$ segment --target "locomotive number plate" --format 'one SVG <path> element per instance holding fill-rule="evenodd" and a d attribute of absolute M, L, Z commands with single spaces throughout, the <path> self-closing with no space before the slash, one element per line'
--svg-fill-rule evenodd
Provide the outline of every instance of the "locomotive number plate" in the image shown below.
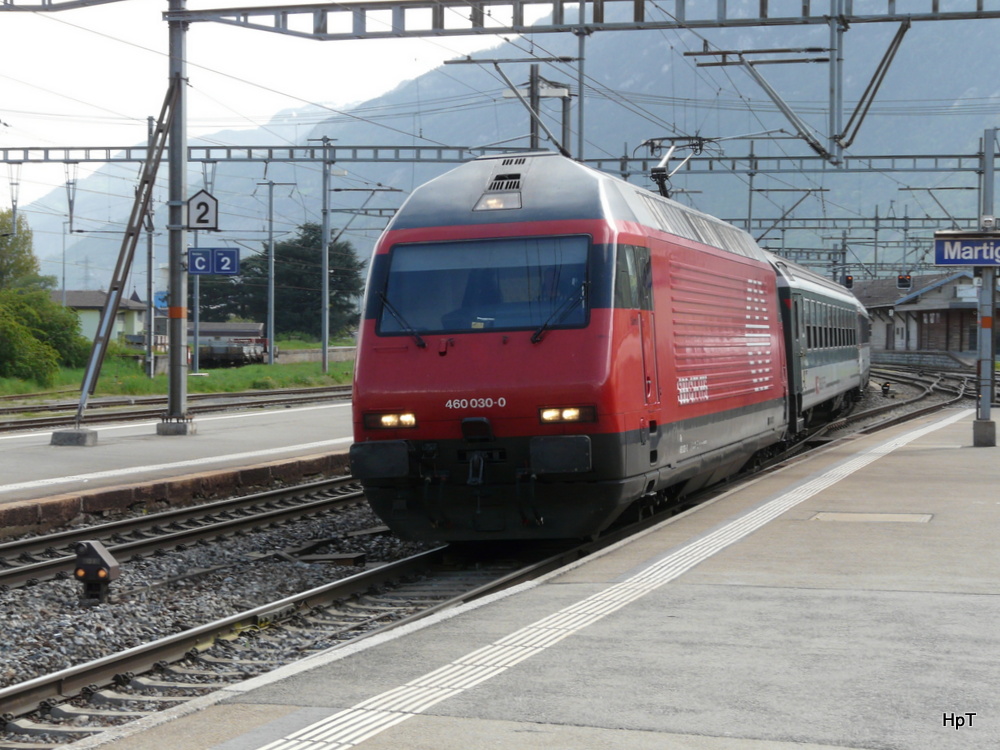
<path fill-rule="evenodd" d="M 507 405 L 507 399 L 503 397 L 495 398 L 487 397 L 483 398 L 478 397 L 474 398 L 456 398 L 447 400 L 444 408 L 451 409 L 484 408 L 490 408 L 497 407 L 502 408 Z"/>

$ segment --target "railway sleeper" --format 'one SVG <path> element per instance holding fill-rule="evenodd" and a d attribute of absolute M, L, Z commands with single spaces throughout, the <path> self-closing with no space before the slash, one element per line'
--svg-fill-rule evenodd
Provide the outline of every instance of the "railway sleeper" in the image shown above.
<path fill-rule="evenodd" d="M 21 734 L 31 736 L 53 736 L 57 735 L 71 738 L 75 735 L 88 734 L 96 734 L 105 732 L 109 729 L 105 726 L 99 727 L 93 727 L 50 724 L 43 724 L 22 718 L 8 721 L 3 731 L 14 734 Z M 0 743 L 0 745 L 9 746 L 9 743 Z M 52 743 L 50 742 L 45 747 L 51 747 Z M 29 748 L 33 745 L 25 745 Z"/>
<path fill-rule="evenodd" d="M 130 681 L 129 686 L 137 690 L 148 691 L 155 693 L 182 693 L 190 695 L 223 688 L 225 683 L 214 682 L 198 683 L 157 680 L 142 676 L 137 676 Z"/>
<path fill-rule="evenodd" d="M 121 693 L 113 690 L 101 690 L 92 694 L 90 698 L 91 703 L 98 705 L 102 704 L 117 705 L 136 703 L 160 703 L 170 705 L 181 704 L 190 700 L 192 696 L 142 695 Z"/>
<path fill-rule="evenodd" d="M 328 632 L 341 633 L 347 633 L 355 631 L 383 621 L 388 616 L 385 614 L 361 617 L 353 616 L 338 617 L 331 614 L 329 617 L 321 619 L 314 619 L 310 620 L 316 628 L 320 628 Z"/>
<path fill-rule="evenodd" d="M 165 676 L 184 677 L 188 676 L 193 677 L 207 676 L 214 677 L 218 679 L 245 679 L 248 675 L 247 673 L 235 670 L 223 671 L 213 667 L 212 669 L 204 668 L 200 669 L 175 666 L 171 665 L 164 668 L 162 672 Z M 227 666 L 232 662 L 226 662 Z"/>
<path fill-rule="evenodd" d="M 50 742 L 41 744 L 32 742 L 30 743 L 5 740 L 0 739 L 0 750 L 52 750 L 54 744 Z"/>
<path fill-rule="evenodd" d="M 282 664 L 278 660 L 264 659 L 250 659 L 207 656 L 203 654 L 198 654 L 197 660 L 207 664 L 216 665 L 226 667 L 245 666 L 266 671 L 274 668 Z"/>
<path fill-rule="evenodd" d="M 148 715 L 148 712 L 121 710 L 100 709 L 91 707 L 80 707 L 68 704 L 60 704 L 49 709 L 48 716 L 55 719 L 67 719 L 71 720 L 80 717 L 95 718 L 93 717 L 120 719 L 132 719 L 141 718 Z"/>

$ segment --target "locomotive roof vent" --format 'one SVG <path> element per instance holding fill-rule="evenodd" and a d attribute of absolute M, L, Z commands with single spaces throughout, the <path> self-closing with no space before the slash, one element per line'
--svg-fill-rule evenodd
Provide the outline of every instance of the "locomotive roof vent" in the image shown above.
<path fill-rule="evenodd" d="M 502 159 L 501 164 L 503 166 L 508 166 L 523 165 L 526 161 L 526 157 L 510 157 Z"/>
<path fill-rule="evenodd" d="M 506 173 L 495 175 L 487 189 L 488 192 L 492 192 L 514 190 L 521 190 L 521 173 Z"/>
<path fill-rule="evenodd" d="M 498 172 L 492 175 L 485 191 L 478 201 L 473 210 L 480 211 L 520 209 L 522 205 L 521 193 L 523 172 Z M 510 162 L 517 162 L 524 163 L 524 159 L 513 159 L 504 159 L 504 166 L 514 166 Z"/>

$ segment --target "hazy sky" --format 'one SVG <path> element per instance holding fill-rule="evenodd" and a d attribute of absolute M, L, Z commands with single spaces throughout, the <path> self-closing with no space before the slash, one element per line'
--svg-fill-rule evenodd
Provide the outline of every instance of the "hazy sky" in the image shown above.
<path fill-rule="evenodd" d="M 0 147 L 77 146 L 127 146 L 145 141 L 148 117 L 158 115 L 165 95 L 168 73 L 168 29 L 162 15 L 168 8 L 167 0 L 123 0 L 105 5 L 69 11 L 0 12 Z M 317 41 L 211 23 L 193 23 L 187 35 L 189 135 L 264 125 L 279 111 L 317 103 L 334 107 L 371 98 L 456 56 L 499 43 L 493 36 L 398 40 Z M 0 166 L 0 206 L 11 206 L 11 182 L 18 182 L 18 204 L 23 205 L 66 183 L 65 167 Z M 232 3 L 189 0 L 188 10 L 234 7 Z M 257 0 L 239 5 L 281 5 Z M 88 173 L 82 165 L 77 178 Z"/>

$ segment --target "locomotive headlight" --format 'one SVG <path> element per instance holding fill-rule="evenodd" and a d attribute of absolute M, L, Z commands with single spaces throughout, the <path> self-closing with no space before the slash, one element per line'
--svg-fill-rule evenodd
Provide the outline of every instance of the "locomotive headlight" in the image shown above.
<path fill-rule="evenodd" d="M 367 414 L 364 417 L 364 424 L 367 429 L 384 429 L 415 428 L 417 425 L 415 414 L 407 412 L 399 412 L 395 413 Z"/>
<path fill-rule="evenodd" d="M 592 406 L 582 406 L 580 407 L 561 407 L 543 408 L 539 410 L 539 414 L 540 422 L 544 424 L 555 423 L 586 422 L 592 422 L 596 421 L 596 409 Z"/>
<path fill-rule="evenodd" d="M 496 192 L 484 194 L 479 200 L 473 210 L 475 211 L 498 210 L 521 209 L 521 193 L 518 191 L 509 191 L 507 192 Z"/>

